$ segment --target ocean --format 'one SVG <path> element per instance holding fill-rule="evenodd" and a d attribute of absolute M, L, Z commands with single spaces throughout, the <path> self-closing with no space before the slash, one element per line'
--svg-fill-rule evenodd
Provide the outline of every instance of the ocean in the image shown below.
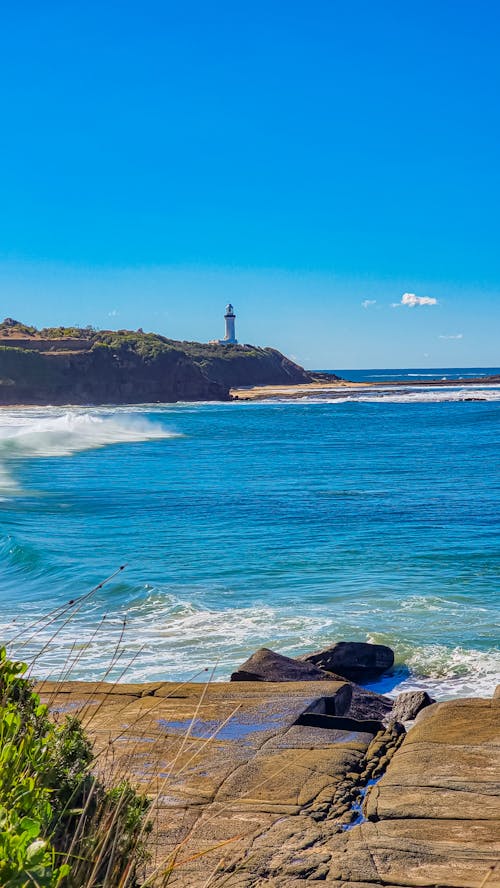
<path fill-rule="evenodd" d="M 443 368 L 375 369 L 361 370 L 351 369 L 332 371 L 327 370 L 322 372 L 330 373 L 334 372 L 341 377 L 354 382 L 398 382 L 411 384 L 420 381 L 440 380 L 455 381 L 475 379 L 490 376 L 500 375 L 500 368 L 469 368 Z"/>
<path fill-rule="evenodd" d="M 452 388 L 407 389 L 413 370 L 344 372 L 353 380 L 392 373 L 402 386 L 369 392 L 344 390 L 339 399 L 184 404 L 105 408 L 9 408 L 0 410 L 0 620 L 2 640 L 14 656 L 33 662 L 32 673 L 39 677 L 128 680 L 223 680 L 260 645 L 294 656 L 344 639 L 388 643 L 396 652 L 396 669 L 371 687 L 392 693 L 421 686 L 439 699 L 470 694 L 489 694 L 500 680 L 499 613 L 500 386 L 461 387 L 458 376 L 480 371 L 440 369 L 438 374 L 457 381 Z M 84 601 L 62 609 L 108 578 L 122 564 L 125 569 Z"/>

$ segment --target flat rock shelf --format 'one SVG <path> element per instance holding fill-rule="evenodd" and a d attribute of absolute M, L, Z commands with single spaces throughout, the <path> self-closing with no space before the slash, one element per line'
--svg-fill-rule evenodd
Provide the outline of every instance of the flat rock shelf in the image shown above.
<path fill-rule="evenodd" d="M 215 888 L 298 888 L 305 882 L 326 882 L 340 888 L 406 888 L 410 886 L 450 888 L 500 888 L 500 695 L 490 699 L 462 699 L 426 707 L 406 734 L 397 722 L 379 731 L 376 723 L 348 717 L 352 688 L 345 682 L 242 682 L 203 684 L 119 684 L 72 682 L 46 682 L 37 689 L 55 714 L 77 714 L 95 742 L 97 767 L 103 772 L 126 776 L 150 795 L 153 801 L 152 874 L 169 858 L 176 864 L 168 885 Z"/>

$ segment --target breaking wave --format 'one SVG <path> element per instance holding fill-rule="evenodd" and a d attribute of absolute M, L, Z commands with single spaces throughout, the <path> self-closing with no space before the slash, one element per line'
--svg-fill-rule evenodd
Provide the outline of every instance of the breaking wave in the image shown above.
<path fill-rule="evenodd" d="M 12 471 L 12 463 L 20 459 L 56 457 L 64 457 L 80 452 L 118 444 L 142 442 L 181 436 L 177 433 L 169 430 L 161 424 L 136 415 L 106 413 L 100 414 L 76 411 L 67 411 L 53 415 L 45 414 L 41 419 L 35 411 L 11 411 L 0 418 L 0 491 L 3 495 L 14 494 L 20 489 Z"/>
<path fill-rule="evenodd" d="M 459 646 L 452 648 L 442 645 L 426 645 L 412 651 L 405 662 L 411 671 L 411 675 L 397 686 L 396 692 L 418 689 L 426 690 L 437 699 L 445 699 L 468 696 L 491 696 L 496 686 L 500 684 L 500 650 L 493 648 L 486 650 L 465 649 Z"/>

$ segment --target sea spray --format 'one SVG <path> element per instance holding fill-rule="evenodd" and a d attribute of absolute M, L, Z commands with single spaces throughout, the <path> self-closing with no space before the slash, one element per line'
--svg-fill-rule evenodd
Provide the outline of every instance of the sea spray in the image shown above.
<path fill-rule="evenodd" d="M 179 437 L 179 433 L 167 429 L 161 424 L 135 414 L 124 414 L 114 415 L 109 413 L 85 412 L 75 409 L 42 416 L 32 410 L 0 415 L 0 493 L 4 498 L 19 491 L 19 486 L 13 474 L 13 463 L 23 459 L 66 457 L 80 452 L 118 444 L 127 444 Z"/>
<path fill-rule="evenodd" d="M 130 443 L 175 437 L 176 433 L 166 429 L 161 425 L 136 415 L 114 417 L 84 412 L 68 411 L 59 416 L 25 420 L 19 427 L 2 428 L 0 423 L 0 457 L 54 457 L 67 456 L 77 452 L 122 443 Z"/>

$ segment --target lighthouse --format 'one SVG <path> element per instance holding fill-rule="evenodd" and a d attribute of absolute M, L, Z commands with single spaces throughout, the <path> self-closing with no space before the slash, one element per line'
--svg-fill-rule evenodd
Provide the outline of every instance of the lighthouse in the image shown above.
<path fill-rule="evenodd" d="M 232 304 L 228 304 L 224 315 L 225 323 L 225 335 L 223 339 L 218 339 L 210 340 L 208 344 L 215 345 L 238 344 L 235 333 L 235 321 L 236 317 L 233 306 Z"/>
<path fill-rule="evenodd" d="M 226 307 L 226 311 L 224 316 L 225 320 L 225 336 L 223 340 L 219 340 L 221 344 L 237 344 L 237 340 L 235 334 L 235 317 L 234 309 L 232 304 L 228 304 Z"/>

